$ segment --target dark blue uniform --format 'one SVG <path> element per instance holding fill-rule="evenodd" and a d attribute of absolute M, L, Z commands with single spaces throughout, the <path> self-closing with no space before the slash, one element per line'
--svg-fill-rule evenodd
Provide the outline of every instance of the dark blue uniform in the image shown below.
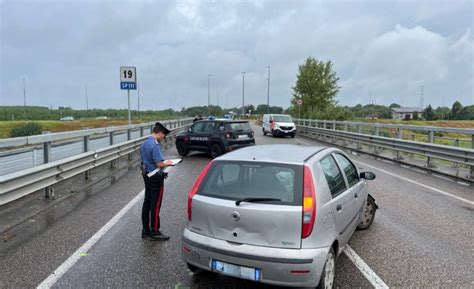
<path fill-rule="evenodd" d="M 146 174 L 158 168 L 156 164 L 164 160 L 164 158 L 160 144 L 154 138 L 150 136 L 141 147 L 140 152 L 142 161 L 144 168 L 144 172 L 143 176 L 145 184 L 145 197 L 142 212 L 142 216 L 143 232 L 150 233 L 155 233 L 159 231 L 160 227 L 160 219 L 159 215 L 163 196 L 164 182 L 163 174 L 157 173 L 149 178 Z M 151 226 L 149 225 L 151 220 Z"/>

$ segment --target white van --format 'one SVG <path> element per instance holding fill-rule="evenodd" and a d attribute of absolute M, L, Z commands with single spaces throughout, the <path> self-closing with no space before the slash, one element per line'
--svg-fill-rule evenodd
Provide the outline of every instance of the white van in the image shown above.
<path fill-rule="evenodd" d="M 283 136 L 290 136 L 294 138 L 296 131 L 296 126 L 291 117 L 292 116 L 281 114 L 264 114 L 263 118 L 262 129 L 264 135 L 270 133 L 274 137 L 282 135 Z"/>

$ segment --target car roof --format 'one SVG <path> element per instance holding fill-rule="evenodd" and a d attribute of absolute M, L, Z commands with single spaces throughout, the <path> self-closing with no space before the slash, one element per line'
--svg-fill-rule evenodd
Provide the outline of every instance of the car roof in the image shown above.
<path fill-rule="evenodd" d="M 274 144 L 270 145 L 260 145 L 243 148 L 224 155 L 218 158 L 218 160 L 233 161 L 253 161 L 266 162 L 283 163 L 302 164 L 309 158 L 326 148 L 322 146 L 308 146 L 288 144 Z"/>
<path fill-rule="evenodd" d="M 246 120 L 240 120 L 224 119 L 216 119 L 212 120 L 202 120 L 196 121 L 196 123 L 199 122 L 219 122 L 234 123 L 238 123 L 247 122 L 247 123 L 250 121 Z"/>

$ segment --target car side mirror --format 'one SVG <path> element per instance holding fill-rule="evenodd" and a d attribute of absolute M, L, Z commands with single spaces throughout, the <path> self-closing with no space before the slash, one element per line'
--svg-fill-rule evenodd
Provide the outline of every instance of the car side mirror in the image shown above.
<path fill-rule="evenodd" d="M 192 132 L 192 128 L 189 128 L 188 131 L 189 132 L 191 133 Z"/>
<path fill-rule="evenodd" d="M 368 180 L 373 180 L 377 177 L 376 176 L 374 173 L 370 172 L 361 172 L 360 174 L 360 178 L 362 178 Z"/>

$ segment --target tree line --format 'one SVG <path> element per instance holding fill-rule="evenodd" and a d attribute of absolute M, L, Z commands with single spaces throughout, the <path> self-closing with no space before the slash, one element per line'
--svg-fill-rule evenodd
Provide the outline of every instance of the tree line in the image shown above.
<path fill-rule="evenodd" d="M 304 63 L 299 66 L 296 83 L 293 88 L 293 95 L 291 101 L 291 105 L 288 111 L 294 116 L 315 119 L 340 120 L 346 120 L 360 118 L 384 118 L 388 119 L 392 118 L 392 108 L 400 107 L 400 105 L 395 103 L 388 106 L 370 104 L 364 106 L 360 104 L 352 107 L 338 105 L 336 98 L 337 94 L 341 88 L 338 84 L 339 79 L 333 69 L 333 65 L 331 61 L 324 62 L 319 61 L 312 57 L 308 57 Z M 459 101 L 455 101 L 451 108 L 447 107 L 438 107 L 435 109 L 430 105 L 425 109 L 422 115 L 425 120 L 474 120 L 474 105 L 463 106 Z M 415 113 L 414 118 L 422 118 Z M 297 104 L 302 102 L 301 107 Z"/>

